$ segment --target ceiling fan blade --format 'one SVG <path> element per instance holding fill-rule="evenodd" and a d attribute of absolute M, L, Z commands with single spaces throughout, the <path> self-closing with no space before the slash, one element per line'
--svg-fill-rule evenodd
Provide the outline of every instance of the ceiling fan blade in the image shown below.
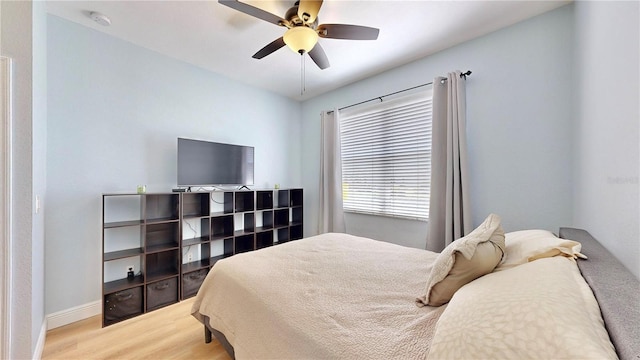
<path fill-rule="evenodd" d="M 285 19 L 266 11 L 248 4 L 235 0 L 219 0 L 219 3 L 241 12 L 249 15 L 280 26 L 285 26 L 286 23 L 288 23 Z"/>
<path fill-rule="evenodd" d="M 308 54 L 320 69 L 325 69 L 329 67 L 330 65 L 327 57 L 323 49 L 320 44 L 321 43 L 316 43 L 316 44 L 313 48 Z"/>
<path fill-rule="evenodd" d="M 319 36 L 325 38 L 359 40 L 376 40 L 380 30 L 376 28 L 355 25 L 339 24 L 320 24 L 317 29 Z"/>
<path fill-rule="evenodd" d="M 298 17 L 306 23 L 313 23 L 316 19 L 323 2 L 322 0 L 300 0 L 298 7 Z"/>
<path fill-rule="evenodd" d="M 270 54 L 274 52 L 284 46 L 286 44 L 285 43 L 282 36 L 267 45 L 253 55 L 252 57 L 256 59 L 261 59 Z"/>

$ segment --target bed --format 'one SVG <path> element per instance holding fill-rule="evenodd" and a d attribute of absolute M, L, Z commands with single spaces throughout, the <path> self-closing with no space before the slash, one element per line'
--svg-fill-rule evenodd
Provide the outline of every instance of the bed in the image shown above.
<path fill-rule="evenodd" d="M 587 232 L 579 229 L 561 228 L 558 237 L 546 230 L 528 230 L 504 234 L 498 216 L 492 214 L 472 233 L 437 253 L 344 234 L 323 234 L 248 253 L 239 254 L 217 262 L 208 275 L 194 301 L 191 314 L 203 323 L 206 343 L 214 336 L 234 359 L 376 359 L 547 358 L 640 359 L 640 282 Z"/>

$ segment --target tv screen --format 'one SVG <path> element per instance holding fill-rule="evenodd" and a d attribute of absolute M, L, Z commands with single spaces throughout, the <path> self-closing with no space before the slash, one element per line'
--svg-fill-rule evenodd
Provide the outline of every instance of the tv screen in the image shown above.
<path fill-rule="evenodd" d="M 254 147 L 212 142 L 190 139 L 178 138 L 177 151 L 177 186 L 184 186 L 242 185 L 254 185 Z"/>

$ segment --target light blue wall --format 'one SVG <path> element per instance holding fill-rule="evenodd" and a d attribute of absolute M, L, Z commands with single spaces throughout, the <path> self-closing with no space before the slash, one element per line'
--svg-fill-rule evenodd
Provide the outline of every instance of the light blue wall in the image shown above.
<path fill-rule="evenodd" d="M 462 44 L 409 64 L 345 87 L 303 103 L 303 124 L 302 133 L 305 150 L 303 161 L 303 182 L 305 189 L 318 189 L 319 135 L 319 115 L 321 111 L 344 106 L 431 81 L 435 77 L 457 69 L 474 71 L 467 81 L 467 128 L 470 164 L 473 221 L 476 226 L 491 212 L 501 215 L 505 231 L 532 228 L 541 228 L 557 231 L 559 226 L 570 224 L 572 217 L 571 173 L 572 81 L 571 77 L 573 28 L 573 8 L 566 6 L 507 28 Z M 410 246 L 424 247 L 427 223 L 352 215 L 347 217 L 347 232 Z M 317 231 L 317 193 L 307 196 L 305 224 L 306 236 Z"/>
<path fill-rule="evenodd" d="M 640 134 L 639 79 L 640 11 L 638 2 L 599 2 L 581 1 L 576 3 L 576 62 L 575 71 L 576 85 L 575 164 L 574 221 L 576 226 L 588 229 L 592 235 L 604 244 L 640 279 L 640 198 L 639 193 Z"/>
<path fill-rule="evenodd" d="M 106 192 L 135 191 L 137 184 L 147 184 L 147 192 L 170 191 L 176 184 L 176 137 L 184 137 L 254 146 L 256 159 L 255 178 L 256 187 L 301 186 L 300 130 L 301 106 L 298 102 L 242 84 L 54 16 L 48 16 L 48 150 L 47 169 L 46 310 L 48 314 L 99 300 L 101 295 L 101 194 Z"/>

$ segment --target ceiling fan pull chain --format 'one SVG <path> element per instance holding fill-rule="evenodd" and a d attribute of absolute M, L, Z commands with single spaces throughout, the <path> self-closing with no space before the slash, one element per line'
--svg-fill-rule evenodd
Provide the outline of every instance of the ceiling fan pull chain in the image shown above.
<path fill-rule="evenodd" d="M 300 96 L 303 96 L 303 94 L 306 90 L 305 77 L 305 70 L 304 53 L 300 53 L 301 57 L 301 64 L 300 83 Z"/>

